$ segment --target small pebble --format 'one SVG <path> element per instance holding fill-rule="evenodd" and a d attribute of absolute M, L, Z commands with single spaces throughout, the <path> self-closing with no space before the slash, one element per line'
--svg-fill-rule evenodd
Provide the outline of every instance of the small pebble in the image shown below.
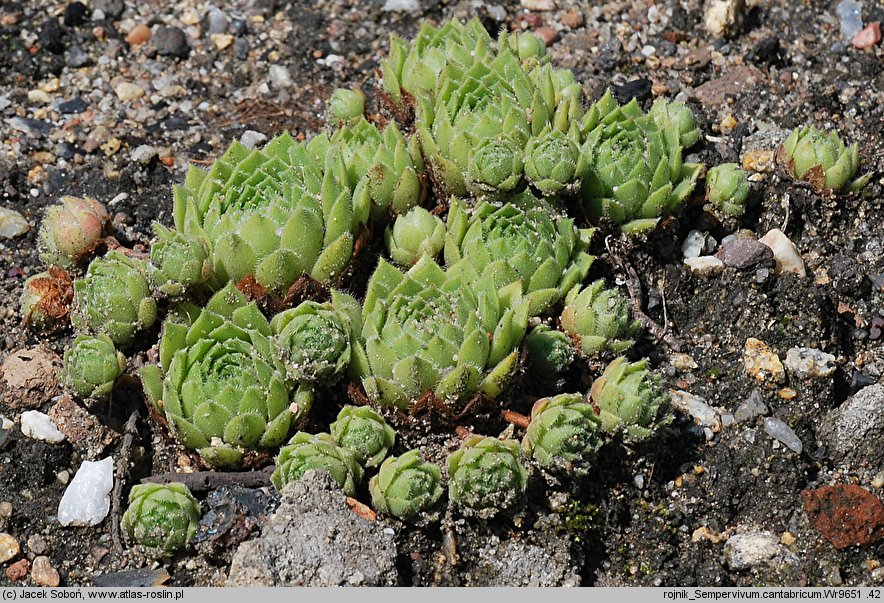
<path fill-rule="evenodd" d="M 31 572 L 31 577 L 38 585 L 49 587 L 57 587 L 60 583 L 60 577 L 56 569 L 53 567 L 49 558 L 44 556 L 38 556 L 33 561 Z"/>
<path fill-rule="evenodd" d="M 762 396 L 759 390 L 755 389 L 744 402 L 741 403 L 734 412 L 734 417 L 737 422 L 743 423 L 755 419 L 756 417 L 764 415 L 768 413 L 768 409 L 764 403 Z"/>
<path fill-rule="evenodd" d="M 23 434 L 28 437 L 54 444 L 62 441 L 66 438 L 58 429 L 49 416 L 39 411 L 31 410 L 21 414 L 21 429 Z"/>
<path fill-rule="evenodd" d="M 699 275 L 704 276 L 715 274 L 722 271 L 724 267 L 724 263 L 719 259 L 714 256 L 702 256 L 683 259 L 684 264 L 689 267 L 692 272 Z"/>
<path fill-rule="evenodd" d="M 555 0 L 521 0 L 522 7 L 528 10 L 535 11 L 549 11 L 554 10 L 557 8 Z"/>
<path fill-rule="evenodd" d="M 4 563 L 18 555 L 20 551 L 20 547 L 18 542 L 12 535 L 5 533 L 0 533 L 0 563 Z"/>
<path fill-rule="evenodd" d="M 831 375 L 836 369 L 836 357 L 832 355 L 813 348 L 799 347 L 788 349 L 784 364 L 788 370 L 800 379 L 813 378 L 823 378 Z"/>
<path fill-rule="evenodd" d="M 803 277 L 807 275 L 804 262 L 797 248 L 780 229 L 772 229 L 762 237 L 759 241 L 772 249 L 776 265 L 774 274 L 793 273 Z"/>
<path fill-rule="evenodd" d="M 418 11 L 421 9 L 419 0 L 387 0 L 382 8 L 383 11 L 390 11 L 413 12 Z"/>
<path fill-rule="evenodd" d="M 116 94 L 119 99 L 125 101 L 134 100 L 142 97 L 145 93 L 144 89 L 135 84 L 127 82 L 120 82 L 114 89 Z"/>
<path fill-rule="evenodd" d="M 705 242 L 706 234 L 697 230 L 691 230 L 688 234 L 681 246 L 681 250 L 684 258 L 695 258 L 701 255 Z"/>
<path fill-rule="evenodd" d="M 780 419 L 773 417 L 767 417 L 764 421 L 764 428 L 766 433 L 786 446 L 794 452 L 799 454 L 803 451 L 803 446 L 801 441 L 792 429 Z"/>
<path fill-rule="evenodd" d="M 228 18 L 222 10 L 214 6 L 209 12 L 207 16 L 207 30 L 209 34 L 219 34 L 224 33 L 227 31 L 229 24 Z"/>
<path fill-rule="evenodd" d="M 852 41 L 857 34 L 863 29 L 862 18 L 862 3 L 856 0 L 843 0 L 836 6 L 836 13 L 839 19 L 842 36 L 847 41 Z"/>
<path fill-rule="evenodd" d="M 178 27 L 160 26 L 152 36 L 152 42 L 154 47 L 159 55 L 186 58 L 191 50 L 185 32 Z"/>
<path fill-rule="evenodd" d="M 274 64 L 269 67 L 269 76 L 274 85 L 279 89 L 284 89 L 292 86 L 293 83 L 288 69 L 281 65 Z"/>
<path fill-rule="evenodd" d="M 723 243 L 722 247 L 716 252 L 715 256 L 723 261 L 726 265 L 740 270 L 749 268 L 763 262 L 772 260 L 774 256 L 772 250 L 766 245 L 754 239 L 735 238 Z"/>
<path fill-rule="evenodd" d="M 746 8 L 746 4 L 745 0 L 712 0 L 708 3 L 704 18 L 704 24 L 708 32 L 712 35 L 718 37 L 724 37 L 733 34 L 738 28 L 743 18 Z"/>
<path fill-rule="evenodd" d="M 27 95 L 28 101 L 33 104 L 48 104 L 51 100 L 49 94 L 44 91 L 37 89 L 28 91 Z"/>
<path fill-rule="evenodd" d="M 8 580 L 13 581 L 23 580 L 28 574 L 30 564 L 27 559 L 23 559 L 11 564 L 6 568 L 5 573 Z"/>
<path fill-rule="evenodd" d="M 158 151 L 155 147 L 148 145 L 140 145 L 131 152 L 131 161 L 146 165 L 155 157 L 158 155 Z"/>
<path fill-rule="evenodd" d="M 150 40 L 151 36 L 151 29 L 144 24 L 138 24 L 128 34 L 125 39 L 127 43 L 133 46 L 142 44 Z"/>
<path fill-rule="evenodd" d="M 11 517 L 13 510 L 12 502 L 4 501 L 0 503 L 0 518 L 7 518 Z"/>
<path fill-rule="evenodd" d="M 252 130 L 246 130 L 242 135 L 239 142 L 250 151 L 267 140 L 267 136 L 263 133 Z"/>
<path fill-rule="evenodd" d="M 36 533 L 28 538 L 27 543 L 27 547 L 29 551 L 37 555 L 43 555 L 48 549 L 48 545 L 45 539 Z"/>
<path fill-rule="evenodd" d="M 710 406 L 703 398 L 681 390 L 672 390 L 671 395 L 672 405 L 693 418 L 695 423 L 701 426 L 710 428 L 713 433 L 720 431 L 721 427 L 721 422 L 718 410 Z"/>
<path fill-rule="evenodd" d="M 210 35 L 211 41 L 217 50 L 223 50 L 227 48 L 233 44 L 234 36 L 230 34 L 222 33 L 214 33 Z"/>
<path fill-rule="evenodd" d="M 21 235 L 27 233 L 30 228 L 28 221 L 19 213 L 11 209 L 0 206 L 0 239 L 10 239 Z"/>
<path fill-rule="evenodd" d="M 859 49 L 869 49 L 874 47 L 881 39 L 881 31 L 880 22 L 871 22 L 865 29 L 858 32 L 852 39 L 852 45 Z"/>
<path fill-rule="evenodd" d="M 83 461 L 74 478 L 65 490 L 58 507 L 57 520 L 64 526 L 94 526 L 104 520 L 110 510 L 110 499 L 109 495 L 113 487 L 113 476 L 114 470 L 112 457 L 107 457 L 98 462 Z"/>
<path fill-rule="evenodd" d="M 744 352 L 744 365 L 746 373 L 760 381 L 766 382 L 783 383 L 785 379 L 785 369 L 778 357 L 764 342 L 755 338 L 748 338 L 745 343 Z"/>

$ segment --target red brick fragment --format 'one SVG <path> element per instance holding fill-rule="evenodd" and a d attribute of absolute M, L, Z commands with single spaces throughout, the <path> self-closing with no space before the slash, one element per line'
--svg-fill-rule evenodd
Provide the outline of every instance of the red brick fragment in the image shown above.
<path fill-rule="evenodd" d="M 843 549 L 852 546 L 861 546 L 875 542 L 884 537 L 884 506 L 878 497 L 862 487 L 851 485 L 825 486 L 815 490 L 806 490 L 802 492 L 805 509 L 809 517 L 811 525 L 818 531 L 837 549 Z"/>
<path fill-rule="evenodd" d="M 5 571 L 5 574 L 8 580 L 12 582 L 20 580 L 26 577 L 29 571 L 29 561 L 26 559 L 22 559 L 8 566 Z"/>

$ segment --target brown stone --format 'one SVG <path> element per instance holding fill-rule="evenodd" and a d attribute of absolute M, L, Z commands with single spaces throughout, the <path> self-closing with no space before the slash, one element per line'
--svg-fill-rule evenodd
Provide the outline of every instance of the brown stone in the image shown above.
<path fill-rule="evenodd" d="M 5 574 L 8 580 L 13 581 L 17 581 L 25 578 L 28 574 L 30 562 L 26 559 L 22 559 L 8 566 L 5 571 Z"/>
<path fill-rule="evenodd" d="M 2 395 L 0 400 L 12 410 L 26 410 L 39 407 L 59 391 L 57 373 L 61 363 L 60 357 L 47 347 L 41 345 L 16 351 L 7 356 L 0 369 Z"/>
<path fill-rule="evenodd" d="M 752 90 L 760 83 L 766 80 L 765 74 L 757 68 L 749 65 L 734 66 L 720 77 L 709 81 L 695 88 L 695 95 L 702 104 L 708 107 L 716 107 L 724 104 L 728 97 L 732 98 Z"/>
<path fill-rule="evenodd" d="M 754 239 L 742 239 L 738 238 L 728 242 L 719 249 L 715 256 L 722 261 L 728 266 L 740 269 L 746 269 L 766 261 L 770 261 L 774 259 L 773 251 L 766 245 Z"/>
<path fill-rule="evenodd" d="M 542 27 L 538 28 L 533 32 L 542 39 L 546 46 L 549 46 L 559 40 L 560 34 L 555 28 L 547 26 Z"/>
<path fill-rule="evenodd" d="M 114 443 L 120 438 L 120 434 L 110 429 L 102 423 L 100 419 L 76 403 L 67 393 L 49 410 L 48 415 L 59 430 L 75 447 L 83 452 L 88 460 L 92 460 L 99 457 L 107 447 Z"/>
<path fill-rule="evenodd" d="M 145 24 L 138 24 L 129 33 L 126 38 L 126 42 L 134 46 L 148 41 L 151 37 L 151 31 Z"/>
<path fill-rule="evenodd" d="M 60 582 L 60 576 L 57 570 L 53 567 L 49 558 L 45 556 L 38 556 L 33 560 L 33 564 L 31 572 L 31 578 L 38 584 L 42 586 L 53 587 L 59 586 Z"/>
<path fill-rule="evenodd" d="M 861 546 L 875 542 L 884 537 L 884 506 L 878 497 L 860 486 L 850 484 L 848 485 L 825 486 L 815 490 L 806 490 L 802 492 L 805 510 L 813 527 L 818 531 L 837 549 L 843 549 L 852 546 Z"/>

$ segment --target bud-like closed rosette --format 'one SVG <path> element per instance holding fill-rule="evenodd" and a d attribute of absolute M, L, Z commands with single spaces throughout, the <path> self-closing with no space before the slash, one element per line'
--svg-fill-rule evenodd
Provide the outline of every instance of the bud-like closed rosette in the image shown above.
<path fill-rule="evenodd" d="M 331 383 L 346 371 L 351 359 L 351 328 L 360 329 L 359 303 L 347 294 L 334 290 L 332 302 L 320 303 L 309 300 L 276 315 L 271 322 L 271 329 L 282 355 L 289 377 L 296 381 L 319 385 L 326 385 Z"/>
<path fill-rule="evenodd" d="M 526 337 L 525 342 L 528 353 L 528 371 L 533 377 L 542 381 L 556 380 L 572 363 L 576 355 L 574 344 L 570 337 L 561 331 L 555 330 L 543 324 L 539 324 L 530 331 Z"/>
<path fill-rule="evenodd" d="M 575 286 L 565 298 L 565 306 L 560 317 L 562 329 L 570 336 L 581 353 L 589 357 L 605 352 L 620 353 L 632 347 L 634 342 L 632 338 L 639 326 L 639 322 L 630 320 L 628 304 L 616 290 L 606 289 L 604 281 L 600 279 L 585 287 Z"/>
<path fill-rule="evenodd" d="M 281 491 L 287 483 L 301 479 L 308 470 L 324 470 L 329 472 L 347 496 L 354 496 L 357 486 L 363 477 L 363 469 L 359 464 L 354 453 L 350 449 L 340 446 L 330 434 L 314 434 L 299 432 L 292 437 L 287 445 L 281 448 L 276 460 L 276 468 L 271 476 L 271 480 L 276 489 Z"/>
<path fill-rule="evenodd" d="M 622 432 L 630 439 L 639 440 L 648 437 L 656 426 L 665 424 L 672 420 L 670 415 L 663 415 L 668 409 L 670 402 L 670 395 L 661 385 L 659 376 L 647 370 L 647 358 L 631 364 L 623 357 L 619 357 L 610 363 L 601 377 L 595 380 L 591 388 L 591 401 L 598 407 L 603 429 L 610 434 Z"/>
<path fill-rule="evenodd" d="M 492 437 L 472 436 L 463 443 L 460 448 L 448 457 L 447 464 L 449 479 L 449 499 L 454 502 L 474 510 L 492 509 L 497 510 L 504 510 L 513 506 L 524 493 L 527 483 L 527 472 L 522 461 L 522 452 L 517 442 L 510 440 L 500 440 Z"/>
<path fill-rule="evenodd" d="M 525 174 L 529 182 L 545 195 L 554 195 L 566 189 L 577 187 L 577 171 L 580 154 L 577 143 L 569 135 L 557 130 L 551 130 L 529 140 L 525 148 Z"/>
<path fill-rule="evenodd" d="M 745 172 L 735 163 L 725 163 L 713 167 L 708 170 L 706 180 L 706 192 L 707 198 L 713 206 L 728 217 L 739 217 L 745 212 L 745 203 L 749 193 L 750 185 Z"/>
<path fill-rule="evenodd" d="M 236 142 L 206 171 L 193 167 L 189 170 L 184 185 L 173 188 L 175 228 L 185 236 L 205 241 L 210 245 L 214 288 L 251 278 L 259 285 L 278 294 L 284 293 L 303 273 L 322 283 L 333 283 L 340 279 L 353 254 L 356 233 L 368 220 L 371 203 L 366 185 L 351 191 L 347 170 L 339 148 L 329 144 L 327 136 L 319 136 L 307 143 L 299 143 L 286 133 L 272 139 L 261 149 L 250 150 Z"/>
<path fill-rule="evenodd" d="M 125 356 L 117 351 L 111 339 L 105 335 L 95 337 L 81 335 L 76 337 L 64 354 L 63 382 L 80 398 L 105 399 L 109 397 L 117 379 L 124 371 L 127 363 Z"/>
<path fill-rule="evenodd" d="M 80 198 L 67 196 L 62 198 L 60 204 L 52 206 L 47 209 L 39 230 L 40 259 L 46 264 L 71 269 L 88 257 L 99 245 L 103 240 L 106 229 L 110 222 L 110 217 L 102 204 L 92 198 Z"/>
<path fill-rule="evenodd" d="M 356 195 L 367 194 L 370 199 L 372 220 L 378 221 L 386 218 L 390 214 L 400 214 L 421 203 L 424 199 L 425 191 L 422 174 L 423 165 L 416 140 L 407 141 L 395 123 L 391 122 L 382 130 L 362 117 L 336 130 L 330 141 L 330 146 L 340 152 L 347 170 L 349 184 Z"/>
<path fill-rule="evenodd" d="M 364 115 L 365 109 L 365 96 L 360 90 L 339 88 L 334 90 L 328 103 L 327 118 L 327 122 L 331 125 L 336 126 L 342 124 L 352 123 L 359 120 Z"/>
<path fill-rule="evenodd" d="M 570 288 L 584 279 L 594 258 L 586 253 L 593 231 L 576 229 L 573 219 L 558 216 L 550 203 L 536 198 L 528 191 L 511 198 L 505 205 L 482 202 L 470 211 L 463 202 L 453 199 L 448 216 L 448 232 L 445 248 L 445 260 L 449 267 L 462 262 L 470 265 L 482 280 L 490 280 L 503 298 L 508 295 L 507 291 L 516 288 L 522 292 L 529 305 L 529 315 L 538 315 L 560 300 Z"/>
<path fill-rule="evenodd" d="M 381 465 L 378 474 L 370 479 L 369 486 L 373 506 L 375 510 L 386 515 L 402 519 L 411 519 L 431 509 L 440 499 L 443 493 L 441 481 L 441 470 L 438 465 L 424 461 L 419 450 L 411 450 L 398 457 L 387 458 Z"/>
<path fill-rule="evenodd" d="M 174 482 L 164 485 L 151 483 L 134 486 L 129 495 L 129 504 L 121 519 L 121 527 L 128 536 L 141 545 L 155 549 L 166 555 L 171 555 L 188 544 L 196 534 L 201 516 L 198 502 L 183 483 Z"/>
<path fill-rule="evenodd" d="M 71 305 L 73 301 L 73 284 L 69 275 L 66 271 L 58 267 L 50 266 L 48 270 L 31 276 L 25 281 L 20 301 L 20 311 L 24 325 L 30 325 L 40 330 L 51 331 L 64 325 L 69 317 Z"/>
<path fill-rule="evenodd" d="M 458 269 L 447 272 L 425 256 L 404 274 L 382 259 L 369 282 L 363 308 L 362 334 L 353 352 L 353 376 L 360 378 L 369 398 L 378 404 L 403 408 L 430 392 L 450 407 L 478 393 L 494 399 L 509 384 L 518 367 L 519 348 L 527 327 L 527 304 L 516 289 L 504 304 L 492 282 L 478 278 L 468 265 L 460 263 Z"/>
<path fill-rule="evenodd" d="M 382 416 L 368 406 L 344 406 L 339 413 L 335 422 L 330 425 L 330 433 L 340 445 L 353 451 L 358 461 L 366 468 L 376 467 L 382 462 L 395 442 L 395 432 L 386 422 Z"/>
<path fill-rule="evenodd" d="M 783 143 L 780 156 L 795 179 L 807 180 L 819 192 L 838 192 L 845 189 L 849 192 L 859 190 L 865 186 L 871 177 L 871 172 L 853 180 L 859 163 L 857 143 L 847 147 L 835 131 L 826 133 L 811 125 L 797 127 Z"/>
<path fill-rule="evenodd" d="M 151 294 L 147 273 L 148 269 L 145 261 L 133 259 L 117 251 L 110 251 L 104 257 L 95 259 L 90 263 L 85 277 L 74 282 L 74 310 L 71 317 L 75 329 L 82 334 L 107 334 L 118 348 L 125 348 L 132 344 L 136 334 L 150 328 L 157 319 L 157 305 Z"/>
<path fill-rule="evenodd" d="M 475 193 L 500 193 L 507 192 L 513 189 L 521 182 L 524 168 L 524 145 L 508 137 L 500 136 L 496 138 L 489 138 L 479 143 L 470 152 L 467 174 L 467 189 Z"/>
<path fill-rule="evenodd" d="M 387 228 L 385 235 L 386 245 L 392 259 L 399 265 L 407 268 L 415 264 L 421 257 L 427 256 L 434 260 L 444 247 L 446 231 L 443 221 L 422 207 L 414 207 L 404 214 L 397 217 L 392 226 Z"/>
<path fill-rule="evenodd" d="M 651 116 L 643 114 L 635 100 L 620 107 L 608 91 L 585 115 L 581 124 L 582 131 L 588 132 L 581 151 L 581 165 L 577 168 L 583 180 L 581 191 L 586 212 L 595 220 L 607 221 L 619 226 L 626 234 L 639 234 L 653 228 L 661 216 L 671 214 L 678 210 L 693 190 L 701 169 L 699 164 L 683 163 L 679 129 L 675 123 L 661 128 Z"/>
<path fill-rule="evenodd" d="M 186 447 L 197 450 L 206 461 L 217 466 L 238 464 L 246 451 L 261 448 L 273 448 L 285 441 L 294 418 L 299 421 L 310 409 L 310 392 L 299 389 L 293 395 L 294 384 L 286 378 L 286 369 L 271 336 L 270 324 L 255 304 L 249 302 L 231 283 L 211 297 L 205 308 L 179 312 L 166 319 L 159 348 L 160 365 L 148 365 L 142 369 L 142 379 L 148 399 L 165 414 L 171 430 Z"/>
<path fill-rule="evenodd" d="M 151 271 L 151 280 L 155 288 L 162 294 L 171 298 L 180 298 L 190 291 L 209 283 L 211 276 L 211 267 L 207 242 L 200 239 L 186 236 L 178 232 L 166 228 L 157 222 L 153 224 L 158 238 L 152 244 L 150 252 L 151 264 L 155 269 Z"/>
<path fill-rule="evenodd" d="M 692 147 L 699 139 L 701 134 L 692 111 L 682 102 L 671 102 L 663 98 L 659 98 L 653 104 L 649 114 L 661 129 L 665 129 L 673 125 L 679 135 L 679 144 L 686 149 Z"/>
<path fill-rule="evenodd" d="M 539 464 L 546 468 L 559 467 L 569 469 L 575 462 L 588 460 L 603 444 L 601 422 L 590 404 L 586 403 L 581 394 L 560 394 L 555 396 L 538 400 L 532 409 L 530 422 L 522 442 L 522 449 Z"/>

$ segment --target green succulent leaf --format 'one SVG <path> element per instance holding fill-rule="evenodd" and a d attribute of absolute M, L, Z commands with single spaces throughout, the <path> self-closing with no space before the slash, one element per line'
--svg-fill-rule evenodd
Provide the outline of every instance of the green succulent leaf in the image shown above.
<path fill-rule="evenodd" d="M 396 218 L 395 223 L 385 231 L 385 239 L 390 256 L 399 266 L 408 267 L 413 265 L 422 257 L 426 255 L 432 259 L 436 258 L 442 250 L 445 242 L 445 226 L 442 220 L 422 207 L 414 207 L 404 214 Z"/>
<path fill-rule="evenodd" d="M 736 163 L 724 163 L 709 169 L 706 178 L 706 189 L 707 199 L 726 216 L 736 217 L 742 215 L 745 211 L 745 204 L 749 191 L 749 181 L 744 171 Z"/>
<path fill-rule="evenodd" d="M 854 191 L 863 188 L 871 177 L 871 173 L 852 180 L 858 167 L 859 162 L 857 145 L 846 146 L 835 131 L 826 133 L 811 125 L 797 127 L 783 143 L 782 148 L 788 168 L 796 179 L 806 180 L 819 192 L 839 192 L 843 190 Z"/>
<path fill-rule="evenodd" d="M 328 104 L 328 112 L 327 121 L 334 125 L 350 123 L 356 121 L 364 115 L 365 107 L 365 97 L 361 91 L 353 89 L 345 89 L 339 88 L 334 90 Z"/>

